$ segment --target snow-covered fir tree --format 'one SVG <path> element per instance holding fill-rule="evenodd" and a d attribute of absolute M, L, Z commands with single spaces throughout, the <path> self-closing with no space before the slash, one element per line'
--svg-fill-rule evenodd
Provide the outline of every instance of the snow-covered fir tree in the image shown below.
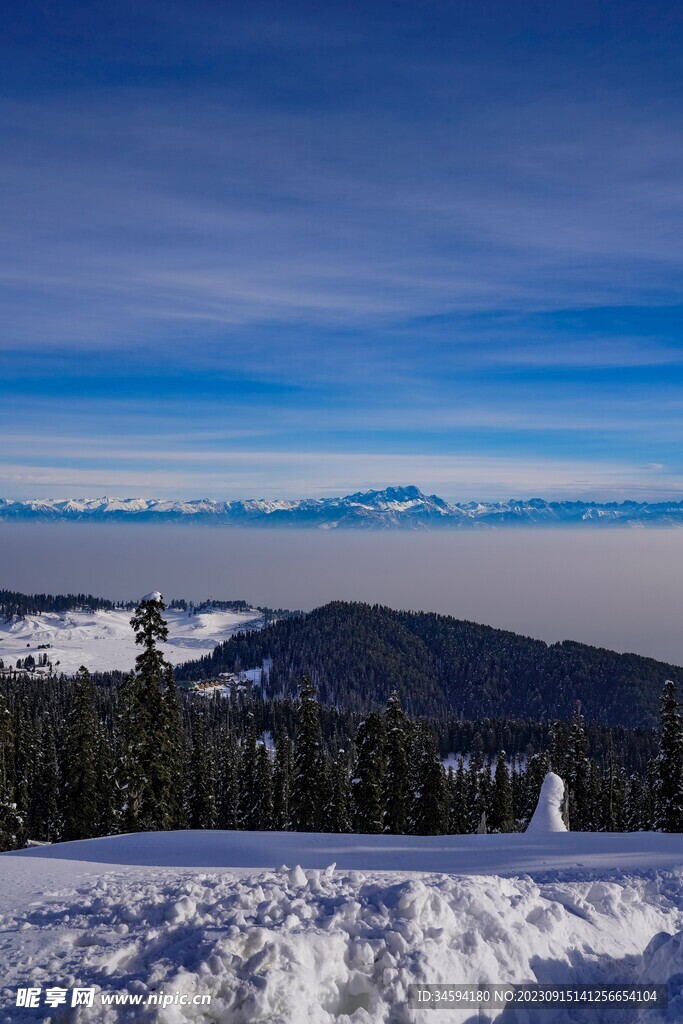
<path fill-rule="evenodd" d="M 515 826 L 512 793 L 512 786 L 505 751 L 501 751 L 498 755 L 489 804 L 489 812 L 487 819 L 490 831 L 497 832 L 508 832 L 513 831 Z"/>
<path fill-rule="evenodd" d="M 68 840 L 84 839 L 92 835 L 93 827 L 97 820 L 98 782 L 95 745 L 98 739 L 98 724 L 96 714 L 95 692 L 89 671 L 83 665 L 76 674 L 74 699 L 66 727 L 66 736 L 64 746 L 66 762 L 69 766 L 69 772 L 65 777 L 62 798 L 64 820 L 63 839 Z"/>
<path fill-rule="evenodd" d="M 232 830 L 240 828 L 240 783 L 242 764 L 240 751 L 233 739 L 231 734 L 224 736 L 220 754 L 218 780 L 218 828 Z"/>
<path fill-rule="evenodd" d="M 255 801 L 252 813 L 253 827 L 258 830 L 270 830 L 273 826 L 272 768 L 268 749 L 264 743 L 259 743 L 257 748 L 255 770 Z"/>
<path fill-rule="evenodd" d="M 565 780 L 569 794 L 569 814 L 570 826 L 573 831 L 589 831 L 594 817 L 593 795 L 591 791 L 591 779 L 590 764 L 587 754 L 587 743 L 584 719 L 578 704 L 571 719 L 565 766 Z"/>
<path fill-rule="evenodd" d="M 350 779 L 348 761 L 345 750 L 341 749 L 333 760 L 331 766 L 329 798 L 327 802 L 326 829 L 333 833 L 348 833 L 352 831 L 350 807 Z"/>
<path fill-rule="evenodd" d="M 384 830 L 385 812 L 384 795 L 385 797 L 386 739 L 384 720 L 380 712 L 371 712 L 359 726 L 356 737 L 356 750 L 351 787 L 354 831 L 366 834 L 380 833 Z"/>
<path fill-rule="evenodd" d="M 63 834 L 63 818 L 60 797 L 60 775 L 54 731 L 49 715 L 41 724 L 39 751 L 31 791 L 28 815 L 28 838 L 48 842 L 59 842 Z"/>
<path fill-rule="evenodd" d="M 408 721 L 402 709 L 398 693 L 394 691 L 388 700 L 385 711 L 385 736 L 384 813 L 383 831 L 392 834 L 400 834 L 406 831 L 409 807 L 408 736 Z"/>
<path fill-rule="evenodd" d="M 273 769 L 273 828 L 277 830 L 287 830 L 291 828 L 290 805 L 290 793 L 293 765 L 292 744 L 288 736 L 282 735 L 277 738 L 275 746 L 275 757 Z"/>
<path fill-rule="evenodd" d="M 449 832 L 455 834 L 463 834 L 469 831 L 468 789 L 467 782 L 467 777 L 462 756 L 458 758 L 457 767 L 450 780 L 450 800 L 449 823 Z"/>
<path fill-rule="evenodd" d="M 667 680 L 664 686 L 660 702 L 661 730 L 659 755 L 656 760 L 655 779 L 655 805 L 654 826 L 657 830 L 665 832 L 683 832 L 683 723 L 676 685 L 672 680 Z"/>
<path fill-rule="evenodd" d="M 0 851 L 7 851 L 21 848 L 25 844 L 24 821 L 15 801 L 13 781 L 14 769 L 14 747 L 12 731 L 11 715 L 4 697 L 0 693 Z"/>
<path fill-rule="evenodd" d="M 242 746 L 241 763 L 241 783 L 240 816 L 241 828 L 254 831 L 260 828 L 258 780 L 257 775 L 257 754 L 256 727 L 253 714 L 247 715 L 246 730 Z"/>
<path fill-rule="evenodd" d="M 316 700 L 316 692 L 310 677 L 305 677 L 301 691 L 297 713 L 294 767 L 291 791 L 290 807 L 292 826 L 296 831 L 318 831 L 321 815 L 320 794 L 316 787 L 316 781 L 320 770 L 322 743 L 318 704 Z"/>
<path fill-rule="evenodd" d="M 195 722 L 191 757 L 188 802 L 190 819 L 189 824 L 192 829 L 212 829 L 216 827 L 216 792 L 215 761 L 207 739 L 205 713 Z"/>
<path fill-rule="evenodd" d="M 449 797 L 445 772 L 439 756 L 434 736 L 431 730 L 421 723 L 417 729 L 417 739 L 416 743 L 418 787 L 413 796 L 412 829 L 417 835 L 434 835 L 443 834 L 447 831 L 449 816 Z"/>

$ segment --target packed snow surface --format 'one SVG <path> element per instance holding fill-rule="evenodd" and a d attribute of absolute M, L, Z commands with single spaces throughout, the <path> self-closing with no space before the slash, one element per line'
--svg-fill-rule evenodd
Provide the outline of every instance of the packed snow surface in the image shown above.
<path fill-rule="evenodd" d="M 0 857 L 0 1022 L 39 1020 L 92 1022 L 99 1024 L 130 1020 L 177 1024 L 190 1020 L 204 1024 L 443 1024 L 487 1021 L 469 1011 L 426 1011 L 407 1007 L 409 985 L 416 983 L 492 982 L 621 983 L 669 981 L 670 1010 L 643 1013 L 641 1021 L 683 1021 L 683 837 L 651 834 L 561 834 L 424 837 L 348 836 L 284 833 L 176 832 L 125 836 L 46 846 Z M 78 1017 L 41 1008 L 16 1010 L 17 986 L 94 986 L 101 992 L 211 995 L 211 1005 L 123 1010 L 96 1003 Z M 638 1019 L 636 1010 L 593 1009 L 589 1011 L 544 1010 L 540 1024 L 579 1021 L 621 1023 Z M 537 1015 L 501 1013 L 501 1024 L 529 1024 Z"/>
<path fill-rule="evenodd" d="M 0 657 L 6 665 L 15 665 L 17 659 L 32 654 L 36 659 L 45 652 L 57 672 L 74 673 L 82 665 L 93 671 L 121 670 L 126 671 L 132 669 L 140 650 L 135 643 L 135 635 L 130 625 L 133 612 L 119 610 L 103 611 L 73 611 L 62 614 L 48 613 L 9 620 L 0 619 Z M 169 641 L 161 646 L 167 659 L 174 665 L 212 652 L 217 644 L 241 629 L 255 627 L 261 623 L 261 613 L 256 610 L 240 612 L 215 610 L 189 615 L 187 611 L 168 609 L 163 613 L 169 629 Z"/>
<path fill-rule="evenodd" d="M 565 792 L 563 780 L 554 773 L 550 772 L 546 776 L 542 785 L 537 807 L 527 828 L 527 833 L 551 833 L 567 831 L 562 815 Z"/>

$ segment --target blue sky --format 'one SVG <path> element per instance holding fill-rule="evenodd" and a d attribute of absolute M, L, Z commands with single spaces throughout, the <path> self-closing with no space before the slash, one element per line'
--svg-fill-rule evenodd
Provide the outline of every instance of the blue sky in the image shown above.
<path fill-rule="evenodd" d="M 6 4 L 0 58 L 0 431 L 0 494 L 10 497 L 122 494 L 234 497 L 325 494 L 411 482 L 452 499 L 522 496 L 659 497 L 683 495 L 683 16 L 675 3 L 425 3 L 68 3 Z"/>

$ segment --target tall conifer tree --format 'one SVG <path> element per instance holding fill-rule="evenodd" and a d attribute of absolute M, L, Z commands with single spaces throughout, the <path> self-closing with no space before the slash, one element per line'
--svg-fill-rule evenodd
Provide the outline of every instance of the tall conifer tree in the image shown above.
<path fill-rule="evenodd" d="M 95 752 L 98 735 L 94 687 L 88 670 L 82 665 L 76 676 L 74 700 L 66 725 L 65 750 L 65 763 L 68 767 L 68 773 L 63 785 L 64 840 L 79 840 L 94 836 L 98 827 L 98 783 Z"/>
<path fill-rule="evenodd" d="M 567 768 L 566 778 L 569 794 L 569 814 L 570 826 L 573 831 L 587 831 L 591 829 L 594 812 L 594 806 L 592 797 L 590 764 L 587 755 L 587 741 L 584 720 L 578 704 L 571 720 L 566 762 Z"/>
<path fill-rule="evenodd" d="M 305 676 L 302 688 L 297 712 L 294 769 L 290 807 L 293 828 L 297 831 L 315 831 L 319 829 L 321 812 L 316 785 L 321 762 L 322 742 L 318 706 L 315 689 L 310 678 Z"/>
<path fill-rule="evenodd" d="M 370 834 L 380 833 L 384 830 L 385 814 L 385 747 L 386 739 L 383 717 L 377 712 L 371 712 L 360 725 L 356 737 L 356 754 L 351 787 L 354 813 L 354 830 L 359 833 Z"/>
<path fill-rule="evenodd" d="M 286 831 L 291 828 L 290 805 L 290 792 L 292 781 L 292 772 L 293 758 L 291 740 L 283 733 L 276 738 L 275 759 L 273 773 L 273 826 L 275 830 Z"/>
<path fill-rule="evenodd" d="M 383 831 L 392 834 L 404 834 L 407 829 L 409 809 L 409 783 L 407 737 L 407 720 L 402 710 L 398 694 L 395 690 L 389 698 L 385 711 L 385 730 L 386 734 L 384 792 L 384 814 Z"/>
<path fill-rule="evenodd" d="M 447 833 L 449 818 L 449 794 L 447 788 L 447 777 L 440 759 L 434 735 L 427 725 L 421 724 L 418 729 L 420 750 L 419 773 L 419 786 L 414 799 L 414 831 L 420 835 L 437 835 Z"/>
<path fill-rule="evenodd" d="M 350 801 L 349 796 L 350 784 L 348 762 L 345 750 L 340 750 L 332 762 L 331 771 L 330 794 L 328 804 L 329 808 L 327 816 L 327 829 L 333 833 L 349 833 L 352 829 L 350 811 Z"/>
<path fill-rule="evenodd" d="M 655 762 L 655 816 L 654 825 L 657 830 L 665 832 L 683 832 L 683 720 L 677 694 L 676 684 L 670 680 L 666 680 L 660 702 L 661 731 L 659 753 Z"/>
<path fill-rule="evenodd" d="M 489 812 L 487 819 L 490 831 L 502 833 L 514 831 L 514 818 L 511 782 L 507 764 L 505 750 L 498 753 L 494 778 L 490 795 Z"/>

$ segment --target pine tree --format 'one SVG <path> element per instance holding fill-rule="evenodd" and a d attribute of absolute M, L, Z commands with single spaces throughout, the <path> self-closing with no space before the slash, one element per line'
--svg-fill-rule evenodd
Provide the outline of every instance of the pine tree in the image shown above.
<path fill-rule="evenodd" d="M 168 640 L 168 627 L 162 616 L 165 607 L 161 594 L 153 593 L 142 599 L 130 623 L 136 635 L 135 643 L 143 647 L 143 651 L 136 657 L 136 671 L 145 683 L 149 684 L 153 681 L 162 679 L 166 666 L 162 652 L 158 649 L 157 644 Z"/>
<path fill-rule="evenodd" d="M 138 826 L 145 830 L 168 829 L 177 825 L 181 787 L 178 769 L 180 718 L 174 691 L 173 673 L 157 645 L 168 640 L 168 627 L 162 616 L 165 607 L 161 594 L 155 593 L 142 600 L 130 622 L 137 636 L 135 642 L 143 648 L 136 660 L 137 696 L 144 709 L 141 713 L 143 731 L 141 747 L 141 769 L 143 781 Z"/>
<path fill-rule="evenodd" d="M 183 779 L 184 757 L 182 737 L 182 718 L 181 703 L 172 665 L 167 664 L 164 673 L 161 709 L 163 726 L 159 734 L 159 750 L 155 762 L 162 770 L 157 769 L 157 780 L 158 798 L 161 803 L 158 827 L 169 830 L 184 828 L 186 823 L 185 811 L 183 804 Z"/>
<path fill-rule="evenodd" d="M 291 828 L 290 807 L 290 792 L 292 776 L 292 765 L 293 761 L 291 740 L 283 733 L 277 737 L 275 747 L 275 758 L 273 774 L 273 828 L 280 831 L 286 831 Z"/>
<path fill-rule="evenodd" d="M 13 798 L 13 739 L 10 713 L 2 694 L 0 694 L 0 852 L 18 849 L 25 845 L 24 822 Z"/>
<path fill-rule="evenodd" d="M 184 822 L 180 705 L 171 668 L 156 645 L 168 639 L 168 628 L 162 616 L 165 606 L 160 594 L 154 593 L 141 601 L 131 621 L 136 637 L 136 643 L 144 648 L 136 659 L 136 673 L 124 681 L 121 691 L 122 709 L 119 722 L 121 741 L 117 774 L 122 803 L 120 811 L 121 826 L 124 831 L 167 829 L 181 827 Z"/>
<path fill-rule="evenodd" d="M 257 767 L 257 750 L 255 721 L 253 713 L 248 712 L 245 735 L 242 748 L 241 763 L 240 796 L 240 817 L 241 827 L 246 830 L 255 831 L 260 829 L 259 795 L 258 790 Z"/>
<path fill-rule="evenodd" d="M 551 770 L 557 774 L 566 781 L 568 780 L 570 771 L 569 758 L 569 740 L 565 723 L 556 721 L 550 725 L 550 748 L 549 757 Z"/>
<path fill-rule="evenodd" d="M 256 798 L 253 810 L 254 827 L 258 830 L 271 830 L 273 826 L 272 772 L 270 759 L 267 747 L 261 742 L 257 749 L 255 770 L 256 790 Z"/>
<path fill-rule="evenodd" d="M 31 799 L 30 784 L 34 759 L 36 755 L 36 725 L 30 717 L 22 703 L 16 709 L 14 728 L 14 803 L 26 829 L 28 828 L 29 807 Z"/>
<path fill-rule="evenodd" d="M 100 723 L 95 746 L 96 803 L 97 810 L 94 834 L 98 836 L 106 836 L 117 834 L 116 798 L 117 794 L 115 773 L 112 752 L 112 742 L 105 726 Z"/>
<path fill-rule="evenodd" d="M 507 764 L 505 751 L 501 751 L 498 755 L 493 783 L 490 796 L 489 811 L 487 818 L 490 831 L 501 833 L 514 831 L 514 819 L 512 797 L 512 789 Z"/>
<path fill-rule="evenodd" d="M 594 807 L 591 797 L 590 765 L 587 755 L 587 742 L 583 717 L 578 704 L 571 721 L 567 755 L 567 770 L 566 781 L 569 792 L 569 816 L 572 831 L 590 831 L 593 817 Z"/>
<path fill-rule="evenodd" d="M 596 832 L 605 831 L 605 825 L 601 815 L 601 806 L 605 783 L 598 764 L 594 760 L 588 759 L 588 792 L 587 805 L 583 822 L 583 831 Z"/>
<path fill-rule="evenodd" d="M 332 761 L 328 752 L 323 750 L 321 754 L 317 787 L 318 791 L 319 813 L 319 832 L 328 833 L 332 831 L 331 827 L 333 795 L 333 774 Z"/>
<path fill-rule="evenodd" d="M 652 824 L 649 803 L 648 787 L 638 775 L 632 775 L 629 781 L 625 807 L 624 824 L 625 830 L 630 832 L 641 831 L 650 831 Z"/>
<path fill-rule="evenodd" d="M 63 786 L 64 840 L 78 840 L 92 837 L 97 827 L 97 776 L 95 758 L 95 746 L 98 736 L 94 687 L 88 670 L 82 666 L 76 675 L 74 701 L 66 726 L 65 751 L 65 762 L 68 767 L 68 775 Z"/>
<path fill-rule="evenodd" d="M 190 766 L 190 792 L 189 797 L 190 829 L 213 829 L 216 825 L 216 812 L 214 762 L 208 747 L 205 722 L 202 714 L 195 723 L 193 734 L 193 745 Z"/>
<path fill-rule="evenodd" d="M 455 834 L 467 834 L 470 830 L 470 817 L 468 811 L 468 798 L 467 777 L 464 766 L 463 758 L 459 756 L 457 768 L 453 774 L 450 786 L 450 799 L 449 832 Z"/>
<path fill-rule="evenodd" d="M 222 829 L 235 830 L 239 828 L 240 822 L 240 789 L 239 782 L 241 771 L 241 761 L 239 750 L 231 737 L 228 737 L 224 745 L 220 765 L 220 771 L 218 809 L 218 827 Z"/>
<path fill-rule="evenodd" d="M 477 750 L 471 754 L 469 765 L 466 772 L 467 792 L 466 810 L 467 814 L 467 833 L 475 833 L 483 815 L 486 811 L 487 801 L 486 773 L 481 755 Z"/>
<path fill-rule="evenodd" d="M 6 791 L 0 791 L 0 852 L 10 851 L 22 848 L 25 844 L 24 825 L 23 819 L 17 808 L 16 803 L 10 799 Z"/>
<path fill-rule="evenodd" d="M 293 828 L 297 831 L 317 831 L 320 824 L 321 809 L 316 786 L 321 760 L 321 733 L 319 715 L 319 708 L 314 687 L 309 677 L 305 677 L 302 688 L 297 712 L 295 758 L 290 807 Z"/>
<path fill-rule="evenodd" d="M 654 826 L 656 830 L 669 833 L 683 832 L 683 721 L 677 695 L 676 683 L 668 679 L 664 685 L 660 703 L 661 728 L 659 753 L 656 759 L 655 770 L 655 809 Z"/>
<path fill-rule="evenodd" d="M 390 834 L 404 834 L 407 828 L 409 807 L 409 783 L 407 741 L 407 719 L 402 710 L 398 694 L 395 690 L 389 698 L 385 711 L 385 730 L 386 734 L 384 790 L 384 818 L 383 831 Z"/>
<path fill-rule="evenodd" d="M 128 833 L 139 831 L 141 826 L 142 804 L 146 780 L 144 766 L 147 743 L 146 734 L 146 708 L 138 677 L 133 672 L 124 678 L 119 691 L 120 700 L 117 718 L 117 761 L 115 769 L 116 788 L 115 809 L 115 827 L 117 832 Z"/>
<path fill-rule="evenodd" d="M 446 775 L 439 757 L 435 739 L 431 729 L 423 724 L 418 727 L 418 743 L 420 751 L 419 764 L 419 786 L 414 795 L 413 826 L 417 835 L 438 835 L 446 833 L 448 828 L 449 808 L 449 795 L 447 791 Z"/>
<path fill-rule="evenodd" d="M 0 692 L 0 793 L 7 793 L 14 788 L 14 740 L 12 726 L 11 715 L 5 699 Z"/>
<path fill-rule="evenodd" d="M 356 753 L 351 788 L 353 807 L 354 830 L 359 833 L 368 834 L 382 833 L 384 826 L 384 815 L 385 733 L 383 717 L 377 712 L 371 712 L 359 726 L 356 737 Z"/>
<path fill-rule="evenodd" d="M 60 805 L 60 777 L 54 732 L 50 718 L 46 718 L 42 727 L 41 744 L 31 788 L 31 796 L 28 819 L 29 839 L 48 842 L 58 842 L 62 837 L 63 822 Z"/>
<path fill-rule="evenodd" d="M 350 810 L 350 783 L 348 763 L 345 751 L 341 749 L 337 754 L 331 766 L 331 777 L 330 796 L 326 824 L 326 831 L 339 834 L 350 833 L 352 829 Z"/>

